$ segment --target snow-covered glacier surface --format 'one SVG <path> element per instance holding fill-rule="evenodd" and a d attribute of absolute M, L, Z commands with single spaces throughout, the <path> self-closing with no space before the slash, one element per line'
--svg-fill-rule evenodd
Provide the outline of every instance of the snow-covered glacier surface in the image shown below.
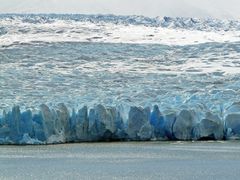
<path fill-rule="evenodd" d="M 0 15 L 0 144 L 39 144 L 90 141 L 131 140 L 188 140 L 211 139 L 239 139 L 240 133 L 240 21 L 208 19 L 156 17 L 152 18 L 137 16 L 91 15 L 8 15 Z"/>

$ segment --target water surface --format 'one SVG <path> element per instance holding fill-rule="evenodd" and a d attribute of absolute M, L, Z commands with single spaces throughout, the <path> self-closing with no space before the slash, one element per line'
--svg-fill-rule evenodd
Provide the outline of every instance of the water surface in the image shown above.
<path fill-rule="evenodd" d="M 220 141 L 218 142 L 152 142 L 106 143 L 92 143 L 70 144 L 42 146 L 0 146 L 0 179 L 166 179 L 170 180 L 179 179 L 188 180 L 197 179 L 238 179 L 240 172 L 240 142 L 231 141 L 225 142 Z"/>

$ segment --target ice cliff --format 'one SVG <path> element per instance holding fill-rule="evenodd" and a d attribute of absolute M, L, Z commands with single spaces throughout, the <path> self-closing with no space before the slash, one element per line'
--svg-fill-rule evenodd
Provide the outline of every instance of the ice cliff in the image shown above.
<path fill-rule="evenodd" d="M 29 110 L 21 112 L 19 106 L 14 106 L 10 112 L 4 111 L 0 119 L 0 144 L 52 144 L 57 143 L 80 142 L 113 141 L 127 141 L 166 140 L 212 140 L 235 139 L 239 139 L 240 135 L 240 103 L 234 103 L 227 108 L 220 114 L 208 111 L 201 112 L 197 110 L 184 108 L 176 111 L 172 110 L 161 112 L 157 104 L 151 109 L 148 107 L 145 108 L 132 106 L 129 110 L 126 119 L 123 112 L 115 107 L 106 107 L 102 105 L 98 105 L 92 108 L 83 107 L 77 111 L 73 109 L 71 113 L 65 105 L 61 103 L 54 108 L 50 108 L 46 105 L 42 104 L 36 112 Z"/>

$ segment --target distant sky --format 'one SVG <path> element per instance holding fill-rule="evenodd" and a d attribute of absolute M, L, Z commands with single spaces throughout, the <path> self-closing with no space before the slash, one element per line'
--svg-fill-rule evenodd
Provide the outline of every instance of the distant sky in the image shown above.
<path fill-rule="evenodd" d="M 69 13 L 92 14 L 111 14 L 132 15 L 159 16 L 167 16 L 198 17 L 230 18 L 240 18 L 240 0 L 0 0 L 0 13 Z"/>

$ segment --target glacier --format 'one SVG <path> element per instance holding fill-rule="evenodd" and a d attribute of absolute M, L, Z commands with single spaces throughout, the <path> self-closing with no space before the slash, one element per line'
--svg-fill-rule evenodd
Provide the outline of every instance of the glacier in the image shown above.
<path fill-rule="evenodd" d="M 239 139 L 240 135 L 240 36 L 240 21 L 234 20 L 159 17 L 151 18 L 140 16 L 90 15 L 32 14 L 0 14 L 0 144 L 47 144 L 77 142 L 116 141 L 183 140 L 189 141 L 200 140 L 223 140 Z"/>
<path fill-rule="evenodd" d="M 240 103 L 234 103 L 224 110 L 222 114 L 217 114 L 210 111 L 198 111 L 195 109 L 183 107 L 182 109 L 177 111 L 171 110 L 161 112 L 157 104 L 152 109 L 148 107 L 138 107 L 134 106 L 130 107 L 126 120 L 122 111 L 115 107 L 106 107 L 100 104 L 90 108 L 85 106 L 78 110 L 69 110 L 63 103 L 59 103 L 55 108 L 51 108 L 44 104 L 39 107 L 39 110 L 34 112 L 30 110 L 20 111 L 20 106 L 14 106 L 10 112 L 4 111 L 0 119 L 0 144 L 54 144 L 61 143 L 84 142 L 113 141 L 143 141 L 156 140 L 160 141 L 169 140 L 182 140 L 186 141 L 201 140 L 215 140 L 240 139 Z"/>

